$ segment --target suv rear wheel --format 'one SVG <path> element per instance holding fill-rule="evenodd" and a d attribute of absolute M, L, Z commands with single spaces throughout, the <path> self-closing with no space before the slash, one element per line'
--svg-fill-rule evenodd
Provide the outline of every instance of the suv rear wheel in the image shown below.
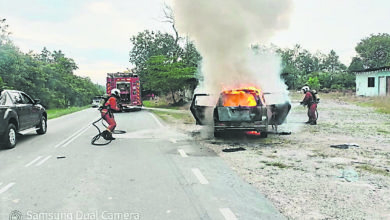
<path fill-rule="evenodd" d="M 14 124 L 10 123 L 8 126 L 8 127 L 7 131 L 3 137 L 4 148 L 9 149 L 15 148 L 17 140 L 16 139 L 16 133 L 17 135 L 16 126 Z"/>
<path fill-rule="evenodd" d="M 40 124 L 37 126 L 38 130 L 36 130 L 37 134 L 45 134 L 47 130 L 47 122 L 46 117 L 42 115 Z"/>

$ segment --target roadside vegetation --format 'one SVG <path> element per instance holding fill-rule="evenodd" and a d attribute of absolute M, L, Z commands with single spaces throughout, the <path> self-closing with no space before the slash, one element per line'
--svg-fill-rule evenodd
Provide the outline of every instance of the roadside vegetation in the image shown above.
<path fill-rule="evenodd" d="M 151 110 L 150 111 L 155 114 L 163 120 L 169 124 L 175 124 L 179 123 L 190 124 L 195 124 L 195 121 L 191 113 L 188 111 L 173 110 L 169 111 Z"/>
<path fill-rule="evenodd" d="M 375 108 L 377 112 L 381 113 L 390 114 L 390 97 L 357 97 L 357 100 L 354 102 L 358 105 L 367 107 L 373 107 Z"/>
<path fill-rule="evenodd" d="M 56 118 L 69 114 L 80 111 L 91 107 L 88 104 L 87 106 L 77 107 L 71 107 L 63 109 L 47 109 L 48 119 L 52 119 Z"/>
<path fill-rule="evenodd" d="M 336 100 L 353 104 L 364 107 L 370 107 L 374 108 L 376 112 L 387 114 L 390 114 L 390 97 L 386 96 L 381 97 L 381 96 L 370 97 L 366 97 L 356 96 L 355 93 L 345 93 L 335 92 L 333 93 L 329 93 L 319 94 L 324 98 Z"/>
<path fill-rule="evenodd" d="M 104 88 L 91 82 L 90 79 L 74 75 L 74 71 L 78 68 L 76 63 L 72 58 L 66 57 L 64 53 L 60 50 L 49 51 L 45 47 L 39 54 L 32 51 L 26 53 L 22 52 L 10 39 L 10 32 L 8 32 L 8 26 L 5 19 L 0 19 L 0 89 L 12 89 L 24 91 L 35 98 L 40 99 L 42 104 L 49 109 L 54 108 L 66 108 L 69 106 L 84 106 L 90 103 L 93 97 L 104 93 Z"/>
<path fill-rule="evenodd" d="M 359 166 L 356 167 L 356 168 L 370 173 L 373 174 L 381 175 L 386 176 L 390 176 L 390 172 L 384 169 L 374 167 L 370 165 L 366 164 L 363 165 Z"/>
<path fill-rule="evenodd" d="M 390 53 L 390 35 L 386 33 L 381 33 L 377 34 L 373 34 L 361 40 L 355 47 L 356 55 L 349 64 L 348 66 L 340 62 L 339 57 L 333 49 L 327 54 L 320 52 L 312 53 L 302 47 L 298 44 L 291 48 L 281 48 L 275 47 L 271 48 L 279 54 L 282 58 L 282 76 L 290 90 L 295 90 L 301 88 L 304 84 L 309 85 L 312 89 L 327 91 L 334 90 L 355 90 L 355 76 L 354 71 L 364 70 L 370 68 L 378 68 L 390 65 L 390 56 L 385 55 Z M 259 46 L 254 47 L 259 49 Z"/>
<path fill-rule="evenodd" d="M 143 106 L 151 108 L 160 108 L 171 109 L 175 109 L 177 110 L 181 108 L 178 106 L 173 106 L 170 104 L 165 99 L 161 99 L 159 100 L 147 100 L 143 101 Z"/>

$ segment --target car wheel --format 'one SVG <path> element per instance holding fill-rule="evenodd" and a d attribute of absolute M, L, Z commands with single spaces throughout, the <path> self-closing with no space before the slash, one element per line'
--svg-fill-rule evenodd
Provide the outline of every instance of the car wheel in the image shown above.
<path fill-rule="evenodd" d="M 47 130 L 47 121 L 45 116 L 42 116 L 41 119 L 41 121 L 37 128 L 38 128 L 37 132 L 36 130 L 37 134 L 45 134 Z"/>
<path fill-rule="evenodd" d="M 17 132 L 16 131 L 16 126 L 12 123 L 8 125 L 8 128 L 6 134 L 4 136 L 4 148 L 9 149 L 15 148 L 17 140 L 16 137 Z"/>

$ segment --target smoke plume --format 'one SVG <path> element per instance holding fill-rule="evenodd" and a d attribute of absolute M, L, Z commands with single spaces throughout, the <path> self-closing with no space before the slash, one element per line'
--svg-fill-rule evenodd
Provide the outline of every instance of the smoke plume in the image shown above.
<path fill-rule="evenodd" d="M 173 0 L 173 6 L 176 25 L 178 29 L 182 34 L 189 35 L 194 41 L 203 58 L 201 66 L 204 77 L 204 85 L 206 90 L 217 93 L 224 89 L 245 86 L 260 86 L 265 92 L 275 92 L 286 89 L 285 84 L 280 80 L 281 60 L 275 53 L 255 53 L 250 49 L 250 45 L 254 43 L 265 44 L 273 34 L 279 30 L 287 28 L 289 24 L 289 17 L 292 6 L 292 0 L 177 0 Z"/>

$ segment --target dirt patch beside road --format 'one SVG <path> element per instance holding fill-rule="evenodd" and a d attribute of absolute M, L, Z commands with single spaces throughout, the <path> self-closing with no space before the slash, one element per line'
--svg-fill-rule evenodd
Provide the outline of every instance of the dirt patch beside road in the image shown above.
<path fill-rule="evenodd" d="M 341 101 L 325 99 L 318 105 L 319 117 L 318 126 L 312 126 L 302 123 L 307 120 L 306 109 L 298 104 L 300 100 L 293 100 L 291 113 L 288 118 L 288 123 L 279 127 L 279 131 L 292 131 L 291 135 L 286 136 L 276 135 L 270 135 L 265 139 L 240 135 L 214 139 L 211 132 L 199 126 L 184 124 L 174 124 L 185 130 L 203 145 L 212 149 L 228 162 L 232 168 L 248 182 L 256 187 L 269 198 L 284 215 L 291 219 L 390 219 L 390 115 L 376 113 L 373 108 L 361 107 Z M 353 143 L 359 145 L 344 149 L 330 148 L 330 145 Z M 246 151 L 223 152 L 222 149 L 243 147 Z"/>

